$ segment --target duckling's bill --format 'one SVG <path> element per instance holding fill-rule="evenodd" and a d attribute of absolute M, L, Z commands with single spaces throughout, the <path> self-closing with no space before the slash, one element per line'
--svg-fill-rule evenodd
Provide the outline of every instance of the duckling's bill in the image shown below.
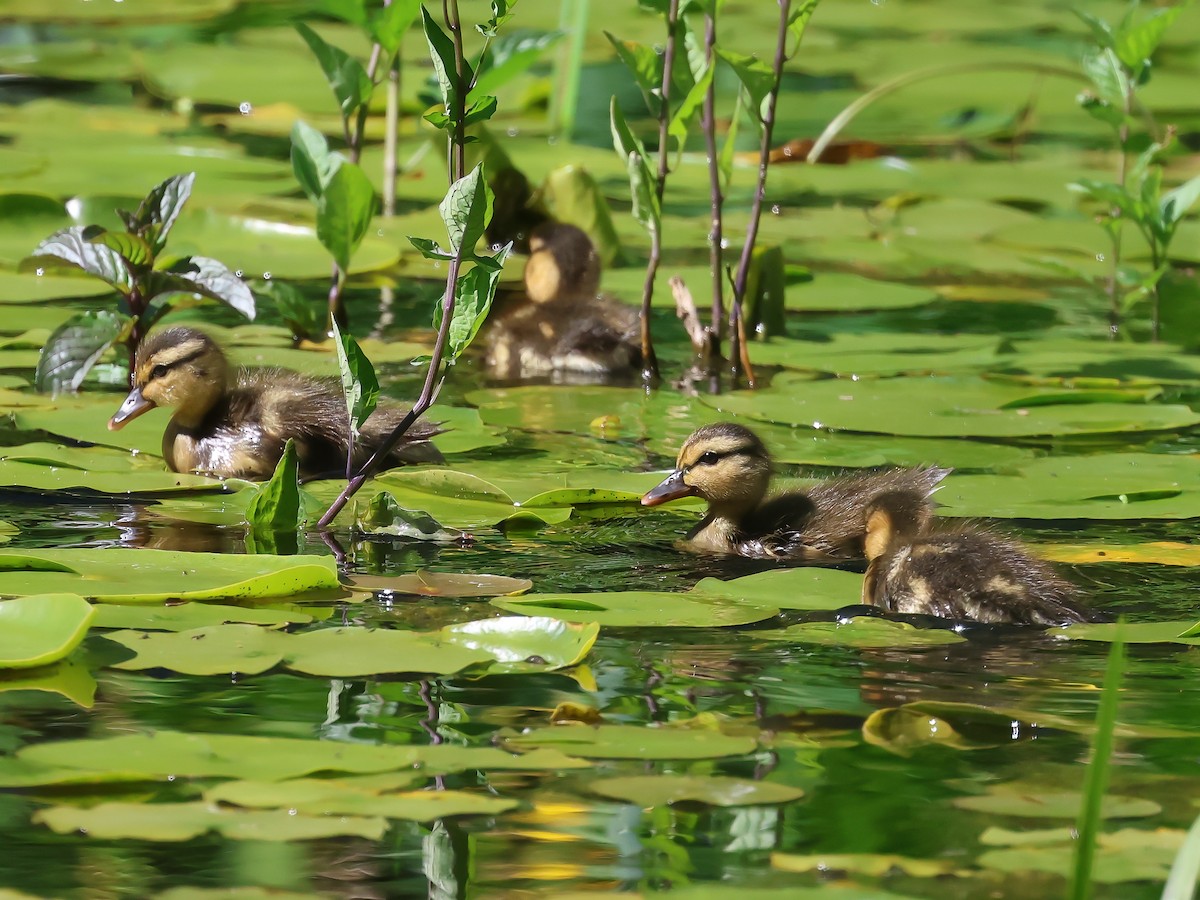
<path fill-rule="evenodd" d="M 113 432 L 120 429 L 127 423 L 155 407 L 155 403 L 142 395 L 141 387 L 134 387 L 130 392 L 117 411 L 108 422 L 108 429 Z"/>
<path fill-rule="evenodd" d="M 696 495 L 698 490 L 684 481 L 686 472 L 682 469 L 677 469 L 659 484 L 641 497 L 641 504 L 645 506 L 656 506 L 673 500 Z"/>

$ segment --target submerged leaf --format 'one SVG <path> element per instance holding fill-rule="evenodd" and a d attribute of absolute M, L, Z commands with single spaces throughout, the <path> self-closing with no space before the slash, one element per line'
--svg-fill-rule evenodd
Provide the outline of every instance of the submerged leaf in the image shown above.
<path fill-rule="evenodd" d="M 601 779 L 590 784 L 590 790 L 602 796 L 635 804 L 644 808 L 686 802 L 725 807 L 748 806 L 786 803 L 799 799 L 805 793 L 800 789 L 771 782 L 726 777 L 669 775 L 651 775 Z"/>
<path fill-rule="evenodd" d="M 466 574 L 435 572 L 421 569 L 414 574 L 391 576 L 357 575 L 348 576 L 348 585 L 353 589 L 372 591 L 388 591 L 395 594 L 404 594 L 447 597 L 488 597 L 517 595 L 528 591 L 532 586 L 532 580 L 487 574 Z"/>

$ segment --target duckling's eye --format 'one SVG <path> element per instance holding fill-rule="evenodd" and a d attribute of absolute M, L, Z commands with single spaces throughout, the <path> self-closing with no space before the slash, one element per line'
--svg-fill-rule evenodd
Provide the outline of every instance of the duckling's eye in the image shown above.
<path fill-rule="evenodd" d="M 168 372 L 168 366 L 161 364 L 157 364 L 152 368 L 150 375 L 151 379 L 163 378 Z"/>
<path fill-rule="evenodd" d="M 707 451 L 698 458 L 697 463 L 704 465 L 711 465 L 717 463 L 720 457 L 715 451 Z"/>

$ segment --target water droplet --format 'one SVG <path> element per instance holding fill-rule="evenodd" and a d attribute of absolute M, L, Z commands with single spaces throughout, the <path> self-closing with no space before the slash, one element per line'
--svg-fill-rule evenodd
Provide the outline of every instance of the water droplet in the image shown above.
<path fill-rule="evenodd" d="M 881 7 L 885 4 L 886 0 L 871 0 L 872 5 L 877 7 Z"/>
<path fill-rule="evenodd" d="M 781 215 L 781 209 L 778 204 L 773 204 L 770 211 L 774 215 Z"/>
<path fill-rule="evenodd" d="M 547 138 L 548 145 L 556 145 L 558 138 L 556 135 L 552 135 Z"/>
<path fill-rule="evenodd" d="M 509 137 L 516 137 L 519 133 L 519 129 L 515 127 L 509 127 L 506 132 Z"/>
<path fill-rule="evenodd" d="M 286 813 L 290 816 L 295 816 L 298 814 L 298 810 L 295 808 L 289 808 Z"/>
<path fill-rule="evenodd" d="M 819 421 L 814 421 L 811 426 L 815 429 L 820 429 L 823 427 L 823 423 Z"/>
<path fill-rule="evenodd" d="M 1103 263 L 1107 259 L 1103 253 L 1097 253 L 1096 258 L 1097 262 Z"/>
<path fill-rule="evenodd" d="M 239 278 L 239 279 L 243 277 L 243 271 L 239 269 L 234 271 L 235 276 Z"/>
<path fill-rule="evenodd" d="M 247 101 L 244 101 L 239 104 L 238 109 L 241 115 L 246 116 L 252 115 L 253 107 L 251 103 Z"/>
<path fill-rule="evenodd" d="M 37 267 L 35 271 L 36 276 L 40 277 L 45 274 L 45 270 L 41 267 Z"/>
<path fill-rule="evenodd" d="M 272 272 L 267 271 L 262 274 L 262 279 L 268 281 L 272 279 Z"/>

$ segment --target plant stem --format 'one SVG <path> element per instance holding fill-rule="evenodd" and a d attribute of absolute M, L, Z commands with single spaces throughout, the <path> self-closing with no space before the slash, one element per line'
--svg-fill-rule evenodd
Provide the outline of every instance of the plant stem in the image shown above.
<path fill-rule="evenodd" d="M 449 180 L 451 184 L 466 175 L 465 149 L 465 127 L 463 123 L 465 116 L 466 86 L 463 79 L 464 57 L 461 22 L 457 0 L 443 0 L 443 16 L 452 39 L 455 53 L 455 89 L 451 94 L 452 109 L 448 112 L 454 124 L 449 151 Z"/>
<path fill-rule="evenodd" d="M 395 214 L 398 165 L 398 138 L 400 87 L 400 57 L 398 52 L 393 59 L 388 71 L 387 84 L 385 120 L 385 134 L 383 168 L 383 183 L 382 214 L 389 219 Z"/>
<path fill-rule="evenodd" d="M 670 96 L 675 53 L 675 35 L 679 14 L 679 0 L 669 0 L 667 15 L 667 36 L 663 59 L 663 72 L 660 89 L 660 103 L 658 111 L 658 163 L 655 182 L 655 194 L 661 211 L 669 167 L 668 153 L 670 114 Z M 659 371 L 649 326 L 655 278 L 662 257 L 661 224 L 651 230 L 651 247 L 643 289 L 640 320 L 643 377 L 647 382 L 658 379 Z"/>
<path fill-rule="evenodd" d="M 723 291 L 723 196 L 716 138 L 715 107 L 715 78 L 711 76 L 702 107 L 701 127 L 704 135 L 710 182 L 711 226 L 709 235 L 710 247 L 710 265 L 712 280 L 712 308 L 708 346 L 706 352 L 710 370 L 720 356 L 721 332 L 724 314 Z M 714 5 L 713 11 L 706 15 L 704 45 L 706 64 L 710 69 L 715 65 L 716 25 Z"/>
<path fill-rule="evenodd" d="M 773 68 L 773 81 L 762 115 L 762 130 L 758 178 L 746 236 L 734 281 L 730 321 L 731 361 L 735 369 L 749 362 L 743 339 L 745 332 L 741 321 L 750 264 L 756 242 L 764 199 L 776 108 L 786 54 L 791 0 L 779 0 L 780 18 Z M 750 387 L 754 385 L 752 370 L 745 372 Z"/>
<path fill-rule="evenodd" d="M 1121 257 L 1121 240 L 1122 224 L 1120 208 L 1114 208 L 1109 211 L 1114 226 L 1111 232 L 1110 267 L 1107 283 L 1107 291 L 1110 301 L 1110 339 L 1118 336 L 1121 323 L 1119 272 Z M 1130 84 L 1124 93 L 1123 100 L 1124 119 L 1117 132 L 1119 157 L 1118 161 L 1117 182 L 1123 190 L 1127 187 L 1128 159 L 1127 144 L 1129 137 L 1128 119 L 1131 114 L 1133 95 L 1133 88 Z"/>
<path fill-rule="evenodd" d="M 456 303 L 456 288 L 464 255 L 474 249 L 459 246 L 449 264 L 445 291 L 443 296 L 441 321 L 421 391 L 413 406 L 340 493 L 317 523 L 319 528 L 327 528 L 359 489 L 380 467 L 391 452 L 419 417 L 431 407 L 437 396 L 442 365 Z M 450 184 L 465 176 L 465 138 L 463 126 L 466 91 L 461 29 L 457 0 L 443 0 L 443 13 L 454 42 L 456 63 L 452 108 L 449 112 L 455 123 L 450 140 L 449 158 L 451 163 Z"/>

